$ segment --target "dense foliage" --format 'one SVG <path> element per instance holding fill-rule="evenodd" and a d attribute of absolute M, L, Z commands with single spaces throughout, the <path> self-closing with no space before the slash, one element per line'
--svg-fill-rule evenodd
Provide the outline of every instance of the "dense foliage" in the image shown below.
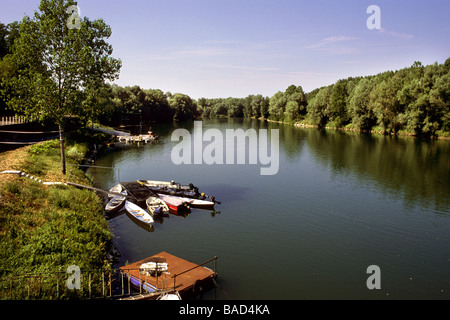
<path fill-rule="evenodd" d="M 22 299 L 31 296 L 45 299 L 75 297 L 87 293 L 67 290 L 64 281 L 67 277 L 66 268 L 72 265 L 77 265 L 84 271 L 89 270 L 110 269 L 106 254 L 112 237 L 107 222 L 103 216 L 103 204 L 94 192 L 66 186 L 45 186 L 31 179 L 24 177 L 1 183 L 0 194 L 0 279 L 0 299 Z M 59 168 L 59 141 L 53 140 L 29 147 L 23 153 L 28 153 L 17 169 L 25 172 L 45 181 L 63 181 Z M 105 138 L 103 134 L 92 135 L 83 131 L 71 133 L 67 140 L 67 154 L 68 161 L 75 164 L 84 159 L 86 152 Z M 82 170 L 75 166 L 71 166 L 68 173 L 72 181 L 87 185 L 91 183 Z M 42 279 L 26 277 L 22 279 L 18 275 L 30 273 L 34 275 L 46 275 Z M 15 276 L 15 284 L 4 280 L 13 275 Z M 58 270 L 60 272 L 59 287 L 56 277 Z M 14 288 L 14 295 L 10 293 L 11 284 Z M 33 283 L 33 279 L 43 283 Z"/>
<path fill-rule="evenodd" d="M 38 11 L 31 17 L 25 16 L 18 25 L 18 34 L 11 42 L 9 30 L 2 25 L 3 44 L 0 44 L 1 52 L 8 53 L 4 58 L 0 69 L 2 81 L 1 89 L 8 107 L 17 112 L 35 120 L 51 119 L 59 126 L 61 147 L 62 173 L 66 172 L 65 164 L 63 134 L 65 118 L 69 116 L 74 116 L 84 119 L 94 119 L 96 113 L 92 105 L 99 107 L 97 96 L 104 86 L 107 80 L 112 81 L 118 78 L 121 61 L 111 57 L 113 50 L 111 45 L 105 41 L 112 35 L 111 28 L 101 19 L 92 21 L 87 18 L 78 17 L 78 24 L 75 28 L 68 22 L 73 16 L 69 13 L 72 7 L 76 7 L 76 2 L 69 0 L 41 0 Z"/>
<path fill-rule="evenodd" d="M 154 121 L 158 122 L 177 120 L 182 121 L 200 118 L 229 117 L 253 117 L 293 123 L 297 122 L 322 127 L 345 128 L 364 131 L 375 131 L 387 134 L 407 133 L 422 136 L 448 136 L 450 129 L 450 57 L 445 63 L 423 66 L 420 62 L 416 62 L 410 67 L 395 71 L 390 71 L 371 76 L 342 79 L 331 85 L 316 89 L 306 94 L 300 86 L 291 85 L 283 92 L 279 91 L 271 97 L 264 97 L 260 95 L 250 95 L 245 98 L 219 98 L 211 99 L 201 98 L 195 101 L 185 94 L 164 93 L 156 89 L 144 90 L 137 86 L 124 88 L 116 85 L 108 86 L 109 106 L 99 119 L 104 123 L 117 124 L 124 115 L 135 114 L 139 115 L 141 121 Z"/>
<path fill-rule="evenodd" d="M 450 132 L 450 58 L 443 64 L 436 63 L 425 67 L 421 62 L 416 62 L 410 67 L 395 71 L 389 71 L 370 76 L 342 79 L 333 84 L 305 93 L 301 86 L 290 85 L 284 92 L 278 91 L 271 97 L 265 97 L 260 94 L 248 96 L 244 98 L 201 98 L 196 101 L 185 94 L 165 92 L 158 89 L 143 89 L 138 86 L 126 87 L 104 83 L 95 86 L 96 90 L 91 93 L 88 87 L 84 92 L 82 119 L 96 120 L 109 125 L 118 125 L 127 120 L 146 122 L 187 121 L 200 118 L 229 117 L 262 117 L 272 120 L 323 127 L 344 128 L 365 131 L 375 131 L 387 134 L 409 133 L 419 136 L 448 136 Z M 23 31 L 20 24 L 16 22 L 6 26 L 0 23 L 0 88 L 4 87 L 5 79 L 15 72 L 11 58 L 11 51 Z M 100 21 L 96 27 L 106 28 L 104 35 L 109 36 L 111 30 Z M 4 101 L 0 101 L 0 114 L 5 114 L 6 110 Z M 2 98 L 9 103 L 10 95 L 6 94 Z"/>
<path fill-rule="evenodd" d="M 435 64 L 424 67 L 420 62 L 416 62 L 409 68 L 402 69 L 398 71 L 389 71 L 374 76 L 351 78 L 339 81 L 332 85 L 315 90 L 309 95 L 307 111 L 306 123 L 320 126 L 345 127 L 362 130 L 375 130 L 387 133 L 397 133 L 404 131 L 421 136 L 447 135 L 450 130 L 450 104 L 449 100 L 450 92 L 450 58 L 443 64 Z"/>

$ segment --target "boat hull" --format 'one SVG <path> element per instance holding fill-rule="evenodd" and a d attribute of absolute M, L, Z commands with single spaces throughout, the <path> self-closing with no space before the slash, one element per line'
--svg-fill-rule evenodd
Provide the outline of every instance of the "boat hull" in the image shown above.
<path fill-rule="evenodd" d="M 214 207 L 215 203 L 211 201 L 202 200 L 184 197 L 173 196 L 161 194 L 158 194 L 159 197 L 165 197 L 165 199 L 177 199 L 192 208 L 207 209 L 214 209 Z"/>
<path fill-rule="evenodd" d="M 136 220 L 141 223 L 151 226 L 153 225 L 154 221 L 150 214 L 135 204 L 131 202 L 127 201 L 125 201 L 125 208 L 130 215 Z"/>
<path fill-rule="evenodd" d="M 108 203 L 105 207 L 105 212 L 108 213 L 113 213 L 118 211 L 122 208 L 124 204 L 126 199 L 127 191 L 123 191 L 120 193 L 124 195 L 124 197 L 114 196 Z"/>
<path fill-rule="evenodd" d="M 184 202 L 179 199 L 163 194 L 159 194 L 158 196 L 166 203 L 170 211 L 175 213 L 182 212 L 188 212 L 189 210 L 189 206 Z"/>
<path fill-rule="evenodd" d="M 162 215 L 169 212 L 169 210 L 170 210 L 168 206 L 163 200 L 158 197 L 154 196 L 155 197 L 149 197 L 146 201 L 147 208 L 151 215 L 153 216 L 158 215 Z"/>
<path fill-rule="evenodd" d="M 191 185 L 187 186 L 181 185 L 179 183 L 163 181 L 147 180 L 136 180 L 141 184 L 148 188 L 150 190 L 155 193 L 185 197 L 199 199 L 205 199 L 205 196 L 200 194 L 195 186 Z"/>

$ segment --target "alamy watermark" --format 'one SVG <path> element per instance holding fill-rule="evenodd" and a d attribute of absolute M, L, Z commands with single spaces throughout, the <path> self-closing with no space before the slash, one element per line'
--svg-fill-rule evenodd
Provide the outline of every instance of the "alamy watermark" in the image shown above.
<path fill-rule="evenodd" d="M 71 290 L 80 290 L 81 288 L 81 271 L 79 267 L 75 265 L 72 265 L 68 267 L 66 272 L 71 275 L 67 278 L 66 284 L 67 288 Z"/>
<path fill-rule="evenodd" d="M 197 164 L 218 165 L 247 164 L 246 154 L 248 154 L 248 164 L 253 165 L 260 164 L 267 167 L 260 167 L 260 175 L 277 175 L 279 168 L 279 129 L 270 129 L 270 154 L 268 153 L 269 145 L 269 135 L 267 129 L 260 129 L 258 133 L 255 129 L 249 129 L 245 131 L 242 129 L 225 129 L 225 137 L 223 132 L 217 129 L 209 129 L 203 132 L 202 121 L 195 121 L 192 135 L 187 129 L 177 129 L 172 133 L 171 140 L 180 142 L 172 149 L 171 156 L 172 162 L 177 165 L 185 164 L 186 165 Z M 211 142 L 204 147 L 203 142 Z"/>
<path fill-rule="evenodd" d="M 66 12 L 71 15 L 67 20 L 67 27 L 70 29 L 81 29 L 81 12 L 80 8 L 76 5 L 71 5 L 67 8 Z"/>
<path fill-rule="evenodd" d="M 379 6 L 375 5 L 372 5 L 367 8 L 367 14 L 371 14 L 371 15 L 367 20 L 366 24 L 368 29 L 371 30 L 375 29 L 380 30 L 381 28 L 381 10 Z"/>
<path fill-rule="evenodd" d="M 367 268 L 367 274 L 371 274 L 368 278 L 366 282 L 366 285 L 369 290 L 377 289 L 381 289 L 381 270 L 379 266 L 376 265 L 372 265 Z"/>

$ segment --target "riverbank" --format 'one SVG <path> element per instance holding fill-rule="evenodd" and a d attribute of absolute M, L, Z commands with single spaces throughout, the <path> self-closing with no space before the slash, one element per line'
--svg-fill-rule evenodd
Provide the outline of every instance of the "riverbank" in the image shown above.
<path fill-rule="evenodd" d="M 407 132 L 409 131 L 402 130 L 396 133 L 389 133 L 385 132 L 382 128 L 377 127 L 371 130 L 361 131 L 360 129 L 351 127 L 351 125 L 347 125 L 346 127 L 342 127 L 330 126 L 328 125 L 322 128 L 329 130 L 335 130 L 353 132 L 368 133 L 380 135 L 397 136 L 414 137 L 418 136 L 412 132 Z M 307 128 L 319 128 L 319 126 L 310 124 L 305 121 L 294 121 L 290 122 L 273 120 L 266 118 L 261 117 L 257 119 L 269 122 L 279 123 L 292 125 L 296 127 Z M 434 139 L 450 140 L 450 133 L 442 131 L 438 131 L 438 136 Z"/>
<path fill-rule="evenodd" d="M 9 174 L 0 176 L 0 278 L 4 279 L 17 274 L 38 274 L 56 272 L 65 272 L 70 265 L 77 265 L 82 270 L 110 269 L 107 253 L 112 236 L 107 222 L 103 215 L 102 201 L 94 192 L 63 185 L 53 186 L 46 186 L 36 180 Z M 100 133 L 92 133 L 85 130 L 79 130 L 66 136 L 66 145 L 67 175 L 63 176 L 61 172 L 59 141 L 53 140 L 3 153 L 0 154 L 0 172 L 7 170 L 19 170 L 45 182 L 62 182 L 69 181 L 92 186 L 92 180 L 75 165 L 82 163 L 95 144 L 99 145 L 107 139 L 107 135 Z M 10 284 L 0 281 L 0 298 L 8 298 Z M 15 288 L 14 299 L 26 298 L 29 288 Z M 43 294 L 40 298 L 47 299 L 55 298 L 58 285 Z M 59 291 L 58 298 L 65 298 Z"/>

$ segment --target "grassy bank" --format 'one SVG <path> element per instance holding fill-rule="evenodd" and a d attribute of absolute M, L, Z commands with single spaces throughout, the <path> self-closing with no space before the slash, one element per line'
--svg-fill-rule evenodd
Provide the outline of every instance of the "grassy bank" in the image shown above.
<path fill-rule="evenodd" d="M 16 275 L 30 273 L 65 272 L 68 266 L 77 265 L 82 270 L 104 269 L 110 267 L 106 257 L 109 242 L 112 237 L 107 223 L 102 214 L 103 210 L 101 200 L 91 191 L 65 186 L 45 186 L 40 183 L 24 177 L 9 176 L 0 178 L 0 278 L 4 279 Z M 55 140 L 1 154 L 1 170 L 20 170 L 44 181 L 70 181 L 88 185 L 93 184 L 83 171 L 74 166 L 68 166 L 67 177 L 61 174 L 59 141 Z M 99 143 L 106 138 L 104 134 L 91 134 L 86 131 L 77 131 L 66 138 L 66 155 L 68 164 L 78 164 L 83 160 L 87 152 L 92 149 L 94 143 Z M 0 281 L 0 298 L 11 298 L 9 281 Z M 60 292 L 50 290 L 39 293 L 41 298 L 64 298 Z M 15 284 L 14 298 L 23 298 L 29 295 L 29 285 L 20 292 Z"/>

